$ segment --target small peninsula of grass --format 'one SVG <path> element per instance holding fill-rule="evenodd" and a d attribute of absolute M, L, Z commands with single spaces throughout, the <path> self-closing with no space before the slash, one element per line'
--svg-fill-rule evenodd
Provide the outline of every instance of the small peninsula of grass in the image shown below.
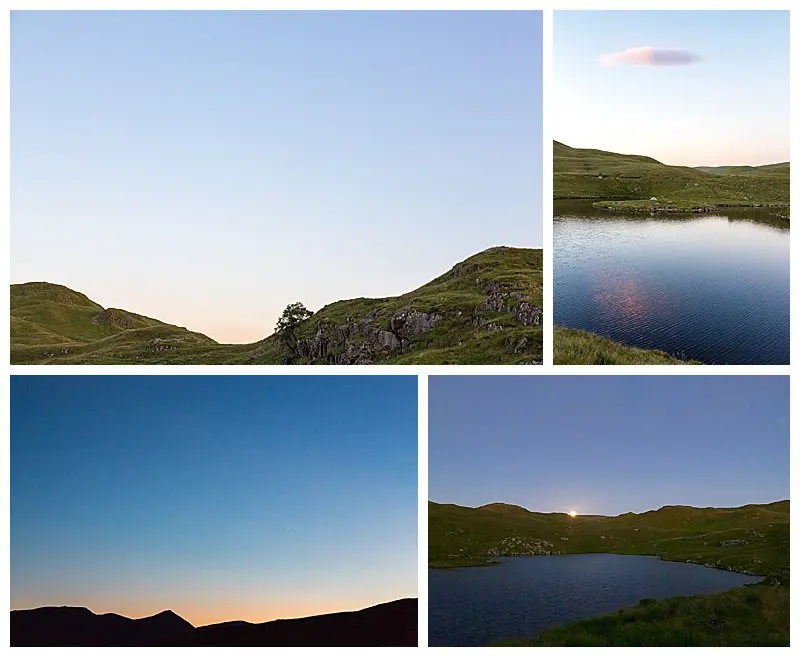
<path fill-rule="evenodd" d="M 661 365 L 699 365 L 699 361 L 678 359 L 661 350 L 645 349 L 627 346 L 590 332 L 569 328 L 554 326 L 554 365 L 634 365 L 648 364 Z"/>
<path fill-rule="evenodd" d="M 741 202 L 730 205 L 720 203 L 716 204 L 704 201 L 661 199 L 657 200 L 647 199 L 617 201 L 607 200 L 593 202 L 592 206 L 599 209 L 618 211 L 660 213 L 704 213 L 713 212 L 722 207 L 762 207 L 784 209 L 790 207 L 785 203 L 745 203 Z"/>

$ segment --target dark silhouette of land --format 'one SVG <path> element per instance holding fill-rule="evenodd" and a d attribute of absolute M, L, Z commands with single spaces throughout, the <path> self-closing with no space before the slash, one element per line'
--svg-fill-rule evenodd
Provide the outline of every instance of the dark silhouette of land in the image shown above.
<path fill-rule="evenodd" d="M 43 607 L 35 609 L 11 611 L 11 646 L 61 647 L 66 646 L 93 647 L 152 646 L 229 646 L 274 647 L 282 646 L 349 647 L 417 646 L 418 599 L 400 599 L 357 611 L 341 612 L 295 619 L 257 623 L 234 621 L 195 627 L 172 611 L 165 611 L 150 617 L 133 619 L 112 613 L 96 614 L 84 607 Z"/>

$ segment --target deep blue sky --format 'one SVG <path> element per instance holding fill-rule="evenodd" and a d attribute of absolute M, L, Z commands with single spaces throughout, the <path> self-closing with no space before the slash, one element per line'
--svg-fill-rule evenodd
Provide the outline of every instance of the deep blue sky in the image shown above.
<path fill-rule="evenodd" d="M 415 377 L 309 376 L 13 376 L 11 403 L 11 579 L 12 609 L 65 604 L 141 617 L 169 608 L 196 624 L 235 619 L 259 621 L 361 607 L 417 593 L 417 390 Z"/>
<path fill-rule="evenodd" d="M 45 280 L 75 288 L 105 306 L 120 307 L 203 332 L 220 341 L 249 342 L 269 335 L 286 304 L 299 300 L 313 310 L 338 299 L 395 295 L 410 291 L 477 252 L 496 245 L 541 246 L 541 12 L 114 12 L 14 12 L 12 19 L 12 281 Z"/>
<path fill-rule="evenodd" d="M 673 165 L 756 165 L 789 160 L 789 11 L 747 11 L 647 10 L 643 11 L 559 11 L 554 13 L 554 43 L 553 138 L 578 148 L 597 148 L 616 152 L 642 154 Z M 689 52 L 698 58 L 690 65 L 666 66 L 603 66 L 602 56 L 646 47 Z"/>
<path fill-rule="evenodd" d="M 789 377 L 770 376 L 669 376 L 441 376 L 429 378 L 429 498 L 437 502 L 476 506 L 492 502 L 514 503 L 532 510 L 616 515 L 630 511 L 638 512 L 675 504 L 727 507 L 789 498 Z"/>

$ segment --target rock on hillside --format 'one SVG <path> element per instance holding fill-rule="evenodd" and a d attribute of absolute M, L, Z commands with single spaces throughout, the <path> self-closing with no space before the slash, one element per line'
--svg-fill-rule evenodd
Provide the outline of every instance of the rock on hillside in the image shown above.
<path fill-rule="evenodd" d="M 414 362 L 414 353 L 427 352 L 431 362 L 445 362 L 449 356 L 460 362 L 474 357 L 478 362 L 541 362 L 541 250 L 495 247 L 454 266 L 450 271 L 425 286 L 400 297 L 381 299 L 360 299 L 338 302 L 324 308 L 307 320 L 300 329 L 296 353 L 285 353 L 287 362 L 315 364 L 371 364 L 379 362 Z M 250 356 L 256 361 L 261 354 L 257 351 Z M 490 353 L 485 353 L 486 344 L 492 344 Z"/>

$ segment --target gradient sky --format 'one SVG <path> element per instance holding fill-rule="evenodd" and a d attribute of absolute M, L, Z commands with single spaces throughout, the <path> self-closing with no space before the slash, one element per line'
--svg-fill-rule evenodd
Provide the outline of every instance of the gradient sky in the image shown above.
<path fill-rule="evenodd" d="M 389 296 L 412 290 L 477 252 L 496 245 L 541 246 L 541 12 L 420 12 L 239 12 L 14 12 L 12 19 L 12 281 L 45 280 L 75 288 L 105 306 L 119 307 L 202 332 L 222 342 L 249 342 L 269 335 L 285 305 L 299 300 L 312 309 L 343 298 Z"/>
<path fill-rule="evenodd" d="M 140 618 L 169 608 L 196 625 L 234 619 L 261 621 L 357 608 L 417 594 L 417 390 L 415 377 L 309 376 L 13 376 L 11 394 L 11 608 L 28 608 L 45 605 L 76 605 Z"/>
<path fill-rule="evenodd" d="M 615 515 L 631 511 L 640 512 L 668 505 L 729 507 L 789 498 L 789 377 L 770 376 L 669 376 L 441 376 L 429 378 L 429 498 L 436 502 L 475 506 L 493 502 L 513 503 L 535 511 Z"/>
<path fill-rule="evenodd" d="M 571 146 L 647 155 L 671 165 L 753 165 L 789 161 L 789 11 L 559 11 L 554 15 L 554 44 L 553 137 Z M 687 65 L 651 67 L 643 66 L 603 66 L 599 59 L 604 55 L 646 46 L 661 49 L 676 49 L 695 54 L 700 60 Z"/>

